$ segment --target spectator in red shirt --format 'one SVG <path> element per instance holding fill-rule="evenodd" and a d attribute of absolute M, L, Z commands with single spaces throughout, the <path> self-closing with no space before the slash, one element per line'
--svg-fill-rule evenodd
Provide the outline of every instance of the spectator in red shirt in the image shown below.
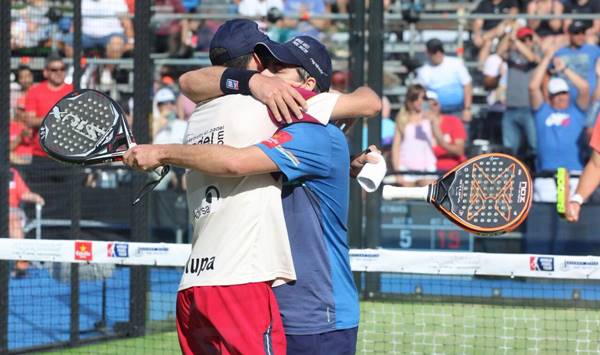
<path fill-rule="evenodd" d="M 16 169 L 10 167 L 9 200 L 9 238 L 23 239 L 24 235 L 23 226 L 25 222 L 25 217 L 24 213 L 20 207 L 20 206 L 23 201 L 44 205 L 45 201 L 39 194 L 30 191 L 29 188 Z M 28 261 L 18 260 L 15 265 L 14 275 L 20 277 L 24 277 L 28 266 Z"/>
<path fill-rule="evenodd" d="M 597 120 L 594 128 L 590 142 L 590 146 L 592 149 L 592 156 L 586 165 L 579 181 L 575 194 L 570 199 L 569 207 L 567 211 L 567 220 L 570 222 L 578 222 L 581 206 L 586 199 L 589 198 L 600 183 L 600 120 Z"/>
<path fill-rule="evenodd" d="M 427 91 L 426 96 L 428 107 L 425 111 L 425 118 L 431 120 L 432 132 L 436 143 L 432 148 L 437 160 L 436 167 L 438 171 L 448 171 L 465 160 L 465 152 L 466 130 L 460 118 L 450 115 L 442 115 L 436 92 L 431 91 Z"/>
<path fill-rule="evenodd" d="M 32 153 L 34 157 L 46 157 L 47 155 L 42 149 L 39 143 L 39 128 L 44 117 L 50 110 L 60 99 L 73 90 L 73 86 L 64 82 L 66 67 L 61 57 L 52 54 L 47 58 L 43 73 L 45 80 L 38 84 L 31 87 L 26 96 L 25 106 L 26 112 L 26 123 L 33 131 L 33 149 Z"/>
<path fill-rule="evenodd" d="M 15 114 L 10 122 L 9 129 L 10 155 L 10 162 L 13 164 L 27 164 L 31 162 L 32 149 L 33 145 L 32 132 L 30 128 L 24 124 L 25 116 L 25 97 L 23 95 L 17 99 Z"/>

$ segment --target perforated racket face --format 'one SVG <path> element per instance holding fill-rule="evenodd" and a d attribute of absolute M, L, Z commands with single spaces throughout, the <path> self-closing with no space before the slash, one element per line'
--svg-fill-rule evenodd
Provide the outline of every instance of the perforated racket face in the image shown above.
<path fill-rule="evenodd" d="M 494 234 L 514 229 L 526 218 L 531 204 L 532 194 L 532 181 L 528 170 L 520 161 L 508 155 L 496 153 L 479 155 L 460 165 L 454 170 L 444 176 L 436 185 L 434 197 L 432 202 L 453 221 L 462 227 L 473 232 L 483 234 Z"/>
<path fill-rule="evenodd" d="M 62 98 L 50 111 L 43 121 L 40 131 L 40 143 L 44 150 L 53 158 L 66 162 L 80 164 L 95 164 L 101 162 L 109 162 L 115 160 L 120 154 L 116 154 L 121 147 L 123 152 L 127 149 L 128 143 L 132 141 L 131 135 L 125 122 L 125 118 L 121 109 L 113 100 L 101 93 L 93 90 L 83 90 L 77 92 L 73 92 Z"/>

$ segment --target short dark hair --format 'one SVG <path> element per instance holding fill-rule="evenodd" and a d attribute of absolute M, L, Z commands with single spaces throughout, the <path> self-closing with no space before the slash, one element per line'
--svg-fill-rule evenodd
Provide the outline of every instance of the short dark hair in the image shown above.
<path fill-rule="evenodd" d="M 443 43 L 438 39 L 436 38 L 432 38 L 426 42 L 426 49 L 429 54 L 435 54 L 439 52 L 444 53 Z"/>
<path fill-rule="evenodd" d="M 23 71 L 28 71 L 32 72 L 32 70 L 28 65 L 24 65 L 22 64 L 17 67 L 17 73 L 19 73 Z"/>
<path fill-rule="evenodd" d="M 248 64 L 252 58 L 252 53 L 244 55 L 228 60 L 221 64 L 222 65 L 229 68 L 246 69 Z M 210 50 L 209 55 L 210 60 L 214 63 L 216 58 L 218 58 L 228 51 L 226 48 L 217 47 Z"/>
<path fill-rule="evenodd" d="M 63 63 L 63 59 L 59 54 L 55 52 L 51 52 L 46 58 L 45 61 L 45 65 L 46 69 L 48 67 L 50 63 L 59 61 L 59 62 Z"/>

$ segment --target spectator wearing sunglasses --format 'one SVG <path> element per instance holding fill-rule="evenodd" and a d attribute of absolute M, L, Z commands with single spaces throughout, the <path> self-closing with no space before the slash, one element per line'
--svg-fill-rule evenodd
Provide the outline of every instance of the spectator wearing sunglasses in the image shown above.
<path fill-rule="evenodd" d="M 538 38 L 530 27 L 521 27 L 503 38 L 497 49 L 497 54 L 504 58 L 507 64 L 506 107 L 502 120 L 502 142 L 505 147 L 509 148 L 514 155 L 522 152 L 526 155 L 534 154 L 536 147 L 536 139 L 535 126 L 528 99 L 528 86 L 533 72 L 541 59 L 541 52 Z"/>
<path fill-rule="evenodd" d="M 26 113 L 25 123 L 33 130 L 33 148 L 32 153 L 34 157 L 47 157 L 47 155 L 42 149 L 39 143 L 39 128 L 43 119 L 53 106 L 64 96 L 73 90 L 73 86 L 65 83 L 65 76 L 66 66 L 61 57 L 55 54 L 52 54 L 47 57 L 43 73 L 45 80 L 36 85 L 32 86 L 27 93 L 25 101 L 25 109 Z"/>

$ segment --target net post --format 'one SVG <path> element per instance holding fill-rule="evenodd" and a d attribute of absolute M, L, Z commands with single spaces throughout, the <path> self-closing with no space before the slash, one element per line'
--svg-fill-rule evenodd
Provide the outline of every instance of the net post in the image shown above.
<path fill-rule="evenodd" d="M 70 263 L 70 329 L 69 344 L 74 345 L 80 341 L 80 313 L 79 300 L 80 296 L 79 279 L 79 263 Z M 81 0 L 75 0 L 73 3 L 73 62 L 72 64 L 74 69 L 73 84 L 75 90 L 79 90 L 82 70 L 81 66 L 82 46 L 81 42 L 82 28 Z M 70 230 L 71 238 L 75 239 L 79 239 L 81 235 L 81 229 L 80 225 L 81 217 L 81 182 L 79 178 L 81 174 L 81 167 L 75 166 L 70 169 L 71 199 L 72 206 L 71 211 L 71 223 Z"/>
<path fill-rule="evenodd" d="M 383 39 L 384 27 L 383 18 L 384 14 L 383 1 L 371 1 L 369 7 L 368 30 L 369 35 L 368 42 L 369 49 L 368 56 L 369 69 L 368 82 L 369 87 L 375 91 L 377 95 L 381 98 L 383 93 Z M 366 202 L 366 226 L 365 230 L 366 240 L 366 247 L 371 248 L 376 248 L 379 246 L 381 230 L 381 212 L 382 190 L 380 189 L 367 195 Z M 381 147 L 381 113 L 379 112 L 376 117 L 372 118 L 368 121 L 368 143 Z M 366 279 L 366 292 L 369 297 L 379 291 L 379 273 L 368 273 Z"/>
<path fill-rule="evenodd" d="M 0 0 L 0 8 L 4 9 L 0 14 L 0 163 L 2 166 L 0 169 L 0 238 L 4 238 L 8 237 L 8 216 L 9 212 L 8 203 L 9 175 L 9 131 L 10 109 L 10 59 L 11 51 L 10 46 L 11 40 L 10 36 L 11 30 L 11 0 Z M 9 266 L 9 262 L 1 259 L 0 264 L 0 353 L 8 353 L 8 337 L 9 277 L 10 271 Z"/>
<path fill-rule="evenodd" d="M 135 2 L 134 29 L 134 100 L 135 104 L 133 130 L 137 143 L 150 143 L 150 135 L 148 122 L 151 112 L 151 102 L 150 95 L 152 88 L 152 65 L 150 57 L 151 41 L 149 28 L 151 15 L 150 8 L 152 3 L 148 0 L 139 0 Z M 148 284 L 148 268 L 144 266 L 132 266 L 130 274 L 130 327 L 129 331 L 130 335 L 137 336 L 145 334 Z M 144 198 L 133 209 L 131 225 L 131 240 L 137 242 L 143 242 L 148 241 L 150 230 L 148 223 L 149 208 L 148 199 Z M 132 193 L 132 201 L 134 195 L 145 183 L 147 175 L 136 171 L 133 176 Z"/>
<path fill-rule="evenodd" d="M 350 89 L 353 90 L 364 84 L 364 68 L 365 46 L 364 37 L 365 23 L 365 4 L 364 0 L 354 0 L 350 2 L 349 12 L 350 16 L 349 24 L 350 32 L 350 50 L 352 54 L 349 58 L 350 84 Z M 350 198 L 348 224 L 348 241 L 351 248 L 364 248 L 362 235 L 363 227 L 363 213 L 362 190 L 356 181 L 351 181 L 350 185 L 349 200 Z M 350 151 L 354 154 L 362 150 L 363 119 L 358 119 L 351 130 L 351 137 L 350 141 L 351 147 Z M 354 273 L 355 283 L 360 290 L 361 280 L 359 273 Z"/>

